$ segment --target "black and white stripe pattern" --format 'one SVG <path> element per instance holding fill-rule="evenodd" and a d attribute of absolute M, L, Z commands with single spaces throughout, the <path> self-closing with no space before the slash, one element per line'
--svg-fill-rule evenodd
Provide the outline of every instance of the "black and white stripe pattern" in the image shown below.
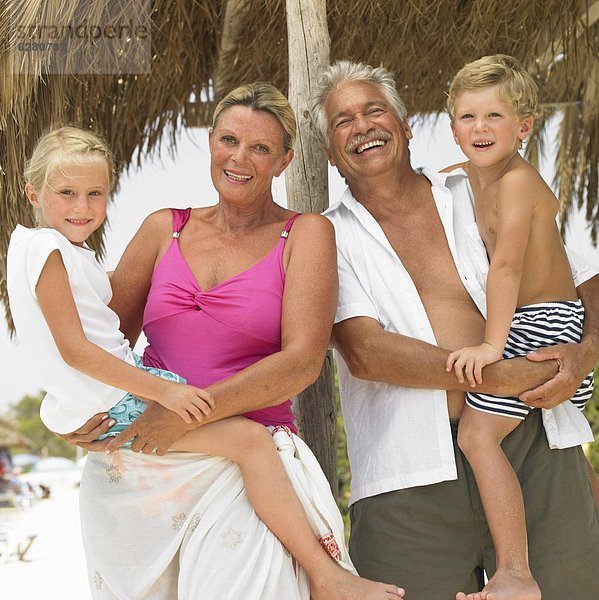
<path fill-rule="evenodd" d="M 577 343 L 581 341 L 584 318 L 584 309 L 580 300 L 540 303 L 521 307 L 516 310 L 502 357 L 507 359 L 525 355 L 540 348 L 565 343 Z M 516 397 L 500 397 L 484 394 L 468 392 L 466 400 L 469 406 L 481 411 L 524 419 L 531 409 Z M 585 379 L 570 401 L 582 411 L 587 401 L 593 394 L 593 373 L 591 372 Z"/>

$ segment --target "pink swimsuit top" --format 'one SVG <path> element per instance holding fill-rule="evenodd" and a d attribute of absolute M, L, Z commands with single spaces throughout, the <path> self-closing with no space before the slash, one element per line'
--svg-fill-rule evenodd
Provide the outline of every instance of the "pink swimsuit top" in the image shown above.
<path fill-rule="evenodd" d="M 180 251 L 178 236 L 190 217 L 191 209 L 172 209 L 173 221 L 173 240 L 154 270 L 143 318 L 143 328 L 149 343 L 143 358 L 144 364 L 178 373 L 192 385 L 205 387 L 230 377 L 250 365 L 281 350 L 281 326 L 282 302 L 285 278 L 282 260 L 285 241 L 298 213 L 289 219 L 279 241 L 269 254 L 251 267 L 206 291 L 202 290 Z M 250 412 L 243 415 L 265 425 L 286 425 L 296 432 L 291 407 L 291 400 L 287 400 L 280 405 Z"/>

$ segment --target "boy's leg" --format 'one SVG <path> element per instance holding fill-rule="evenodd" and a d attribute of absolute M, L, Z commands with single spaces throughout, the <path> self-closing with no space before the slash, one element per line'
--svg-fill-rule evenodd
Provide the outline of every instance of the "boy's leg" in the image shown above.
<path fill-rule="evenodd" d="M 172 446 L 173 450 L 197 452 L 224 457 L 237 463 L 241 470 L 247 495 L 257 514 L 305 570 L 311 582 L 311 592 L 313 600 L 348 600 L 355 597 L 367 600 L 396 600 L 404 595 L 395 586 L 378 583 L 359 578 L 342 568 L 335 560 L 331 558 L 320 544 L 288 479 L 269 431 L 264 426 L 243 417 L 234 417 L 205 425 L 188 433 Z"/>
<path fill-rule="evenodd" d="M 562 600 L 566 598 L 581 600 L 596 600 L 599 596 L 599 516 L 593 499 L 586 460 L 580 447 L 558 450 L 549 449 L 542 422 L 541 411 L 533 410 L 521 425 L 504 440 L 503 448 L 517 474 L 521 484 L 525 502 L 529 544 L 529 560 L 532 573 L 541 589 L 543 600 Z M 485 567 L 489 574 L 493 574 L 493 550 L 490 542 L 485 554 Z"/>
<path fill-rule="evenodd" d="M 459 423 L 458 443 L 473 470 L 495 548 L 497 560 L 497 570 L 480 595 L 474 596 L 461 593 L 457 595 L 458 600 L 485 598 L 492 592 L 494 600 L 540 600 L 541 594 L 529 570 L 524 504 L 522 493 L 516 474 L 501 447 L 502 440 L 521 423 L 521 419 L 479 411 L 466 404 Z"/>
<path fill-rule="evenodd" d="M 451 422 L 458 479 L 432 484 L 406 488 L 361 499 L 352 505 L 350 511 L 352 524 L 350 540 L 350 553 L 356 567 L 361 574 L 372 579 L 387 581 L 406 587 L 406 597 L 412 600 L 454 600 L 457 590 L 472 592 L 481 590 L 484 584 L 482 565 L 486 525 L 472 470 L 457 447 L 457 422 Z"/>

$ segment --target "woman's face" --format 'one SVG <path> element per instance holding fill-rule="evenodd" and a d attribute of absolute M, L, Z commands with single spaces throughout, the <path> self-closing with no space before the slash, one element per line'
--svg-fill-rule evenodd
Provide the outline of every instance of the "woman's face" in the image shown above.
<path fill-rule="evenodd" d="M 262 201 L 271 199 L 272 178 L 281 174 L 293 157 L 293 150 L 285 151 L 283 142 L 284 130 L 275 117 L 265 111 L 255 110 L 245 106 L 236 105 L 224 110 L 210 134 L 211 174 L 213 183 L 222 199 L 249 203 L 253 200 Z"/>

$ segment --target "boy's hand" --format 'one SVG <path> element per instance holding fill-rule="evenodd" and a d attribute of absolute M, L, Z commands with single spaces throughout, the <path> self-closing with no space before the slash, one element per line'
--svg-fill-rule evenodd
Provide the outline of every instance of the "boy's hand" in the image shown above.
<path fill-rule="evenodd" d="M 498 361 L 502 359 L 502 353 L 494 345 L 484 342 L 478 346 L 468 347 L 452 352 L 449 356 L 446 363 L 446 370 L 449 372 L 453 369 L 459 382 L 464 384 L 464 375 L 472 388 L 478 384 L 482 383 L 482 370 L 484 366 Z"/>
<path fill-rule="evenodd" d="M 181 417 L 187 423 L 192 423 L 194 419 L 198 422 L 202 422 L 204 418 L 209 416 L 215 407 L 215 402 L 211 394 L 204 389 L 189 385 L 178 383 L 173 383 L 169 389 L 169 393 L 160 399 L 160 404 L 171 410 Z"/>

